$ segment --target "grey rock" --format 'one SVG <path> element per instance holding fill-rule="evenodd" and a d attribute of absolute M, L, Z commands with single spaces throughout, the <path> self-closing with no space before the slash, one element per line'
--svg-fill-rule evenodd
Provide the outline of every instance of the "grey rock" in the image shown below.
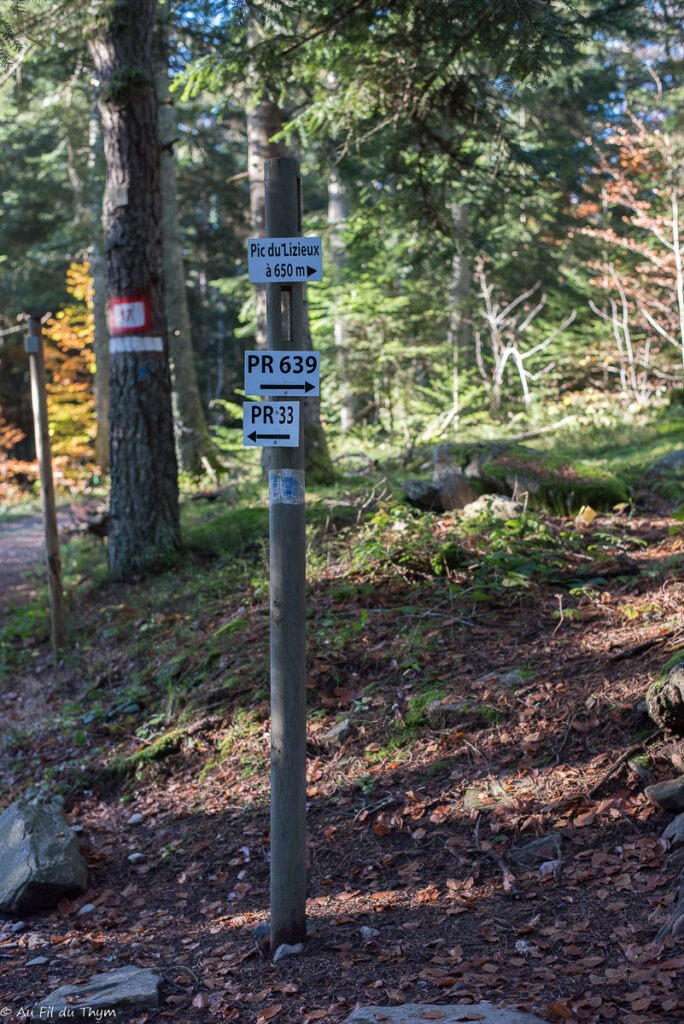
<path fill-rule="evenodd" d="M 677 779 L 664 781 L 647 786 L 644 791 L 650 801 L 665 810 L 675 813 L 684 812 L 684 774 Z"/>
<path fill-rule="evenodd" d="M 134 865 L 141 864 L 146 862 L 146 856 L 143 852 L 137 851 L 133 851 L 127 858 L 128 862 Z"/>
<path fill-rule="evenodd" d="M 510 850 L 510 859 L 519 866 L 531 869 L 540 868 L 546 863 L 560 863 L 561 839 L 557 833 L 552 833 L 546 836 L 531 841 L 516 849 Z"/>
<path fill-rule="evenodd" d="M 25 967 L 42 966 L 50 962 L 49 958 L 44 956 L 38 956 L 26 962 Z"/>
<path fill-rule="evenodd" d="M 77 840 L 70 828 L 61 807 L 55 804 L 36 804 L 21 800 L 9 806 L 0 816 L 0 912 L 14 915 L 52 908 L 63 898 L 72 898 L 84 892 L 87 886 L 88 873 L 86 864 L 79 850 Z"/>
<path fill-rule="evenodd" d="M 475 501 L 468 504 L 463 508 L 462 513 L 463 518 L 468 519 L 488 515 L 498 520 L 504 521 L 514 519 L 521 515 L 524 510 L 523 504 L 505 496 L 493 494 L 485 494 Z"/>
<path fill-rule="evenodd" d="M 129 826 L 136 826 L 143 823 L 145 817 L 140 813 L 135 811 L 128 819 L 126 823 Z"/>
<path fill-rule="evenodd" d="M 91 915 L 95 912 L 96 908 L 94 904 L 90 903 L 86 903 L 78 909 L 76 916 L 77 918 L 81 918 L 86 917 Z"/>
<path fill-rule="evenodd" d="M 441 1021 L 441 1024 L 460 1024 L 460 1022 L 477 1022 L 477 1024 L 544 1024 L 543 1020 L 532 1013 L 506 1007 L 498 1007 L 488 1002 L 484 1001 L 474 1004 L 447 1004 L 441 1005 L 419 1004 L 407 1004 L 395 1007 L 371 1006 L 355 1010 L 347 1020 L 347 1024 L 425 1024 L 425 1021 Z M 441 1013 L 442 1017 L 436 1017 L 436 1013 Z"/>
<path fill-rule="evenodd" d="M 321 743 L 330 746 L 338 746 L 345 742 L 352 734 L 353 730 L 349 719 L 346 718 L 337 723 L 324 733 L 321 739 Z"/>
<path fill-rule="evenodd" d="M 273 963 L 277 962 L 285 957 L 300 955 L 304 949 L 304 944 L 302 943 L 291 944 L 283 943 L 277 949 L 273 957 Z"/>
<path fill-rule="evenodd" d="M 144 1009 L 157 1007 L 159 1003 L 159 988 L 162 977 L 152 969 L 127 966 L 118 969 L 94 975 L 85 984 L 61 986 L 32 1008 L 32 1019 L 56 1019 L 61 1011 L 70 1008 L 76 1018 L 90 1016 L 89 1011 L 93 1009 Z"/>
<path fill-rule="evenodd" d="M 678 735 L 684 735 L 684 665 L 675 665 L 670 671 L 665 680 L 659 680 L 650 687 L 646 695 L 646 702 L 649 715 L 656 724 L 662 728 Z"/>
<path fill-rule="evenodd" d="M 432 482 L 418 479 L 410 479 L 403 482 L 404 493 L 407 501 L 414 507 L 427 511 L 434 511 L 439 512 L 444 511 L 441 502 L 439 485 Z"/>
<path fill-rule="evenodd" d="M 684 812 L 673 819 L 664 831 L 662 836 L 670 843 L 670 847 L 672 851 L 684 846 Z"/>

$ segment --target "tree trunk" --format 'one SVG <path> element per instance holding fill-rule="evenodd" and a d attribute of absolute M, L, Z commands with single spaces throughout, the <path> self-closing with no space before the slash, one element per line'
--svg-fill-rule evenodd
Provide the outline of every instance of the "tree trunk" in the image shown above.
<path fill-rule="evenodd" d="M 256 103 L 247 102 L 248 164 L 252 224 L 255 235 L 263 237 L 265 227 L 264 160 L 290 155 L 282 144 L 272 141 L 272 137 L 282 129 L 283 119 L 282 112 L 276 104 L 264 97 Z M 301 417 L 305 448 L 305 466 L 307 475 L 312 481 L 320 483 L 333 482 L 334 470 L 320 416 L 320 399 L 310 397 L 301 400 Z M 257 345 L 264 348 L 266 336 L 266 286 L 257 286 Z M 307 303 L 305 291 L 304 306 L 304 329 L 303 347 L 312 350 Z"/>
<path fill-rule="evenodd" d="M 463 360 L 472 343 L 472 323 L 467 306 L 470 295 L 472 276 L 472 265 L 467 250 L 469 208 L 467 204 L 454 203 L 452 209 L 452 218 L 455 235 L 455 249 L 451 263 L 451 276 L 449 288 L 449 316 L 447 332 L 447 340 L 452 358 L 452 408 L 450 418 L 457 427 L 461 403 L 461 381 Z"/>
<path fill-rule="evenodd" d="M 194 357 L 182 251 L 179 235 L 174 148 L 176 129 L 168 76 L 168 7 L 162 7 L 158 14 L 153 53 L 155 82 L 158 105 L 160 152 L 160 176 L 162 211 L 162 235 L 165 303 L 170 355 L 176 448 L 180 468 L 192 475 L 200 475 L 204 469 L 203 460 L 216 461 L 201 400 Z"/>
<path fill-rule="evenodd" d="M 110 350 L 110 430 L 111 480 L 109 542 L 109 569 L 115 579 L 131 579 L 154 564 L 163 550 L 178 546 L 180 540 L 177 471 L 174 443 L 162 272 L 161 204 L 157 110 L 151 55 L 157 0 L 109 0 L 101 6 L 89 36 L 89 48 L 100 83 L 99 106 L 103 128 L 106 169 L 104 226 L 109 304 Z"/>
<path fill-rule="evenodd" d="M 91 114 L 89 129 L 89 142 L 90 152 L 88 168 L 90 177 L 88 183 L 90 216 L 89 223 L 92 240 L 90 251 L 90 272 L 93 282 L 93 303 L 94 331 L 93 346 L 95 357 L 95 404 L 96 426 L 95 459 L 101 470 L 106 473 L 110 467 L 109 442 L 109 334 L 107 320 L 107 276 L 103 247 L 101 215 L 102 211 L 101 193 L 97 187 L 97 167 L 102 158 L 102 131 L 99 117 L 95 108 Z"/>
<path fill-rule="evenodd" d="M 250 195 L 250 206 L 252 229 L 254 237 L 263 237 L 265 229 L 264 166 L 266 160 L 289 155 L 286 148 L 282 143 L 270 141 L 282 128 L 282 117 L 280 109 L 270 100 L 264 98 L 257 102 L 248 102 L 246 114 L 247 123 L 248 173 Z M 256 322 L 256 347 L 266 348 L 266 285 L 260 284 L 255 286 Z"/>
<path fill-rule="evenodd" d="M 352 428 L 356 423 L 358 402 L 354 401 L 354 391 L 351 379 L 350 360 L 350 350 L 347 327 L 347 321 L 342 304 L 341 294 L 344 269 L 344 246 L 343 235 L 348 215 L 348 203 L 344 188 L 335 170 L 331 170 L 328 180 L 328 213 L 331 271 L 333 286 L 334 318 L 334 342 L 341 401 L 340 418 L 340 427 L 343 433 Z"/>

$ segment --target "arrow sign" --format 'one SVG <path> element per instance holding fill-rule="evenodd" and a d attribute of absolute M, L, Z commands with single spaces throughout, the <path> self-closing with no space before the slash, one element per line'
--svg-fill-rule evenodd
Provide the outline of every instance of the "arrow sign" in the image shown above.
<path fill-rule="evenodd" d="M 248 275 L 250 283 L 288 284 L 322 280 L 322 243 L 320 237 L 295 238 L 282 238 L 248 239 Z"/>
<path fill-rule="evenodd" d="M 299 402 L 291 402 L 244 402 L 243 407 L 243 446 L 280 447 L 299 447 Z"/>
<path fill-rule="evenodd" d="M 245 379 L 244 390 L 247 395 L 261 395 L 289 397 L 319 396 L 320 392 L 320 353 L 307 351 L 282 351 L 246 351 L 245 356 Z"/>
<path fill-rule="evenodd" d="M 307 394 L 316 389 L 316 385 L 308 381 L 303 384 L 285 384 L 281 385 L 275 384 L 267 384 L 261 383 L 257 393 L 271 392 L 275 392 L 283 395 L 287 395 L 291 392 L 301 391 Z"/>

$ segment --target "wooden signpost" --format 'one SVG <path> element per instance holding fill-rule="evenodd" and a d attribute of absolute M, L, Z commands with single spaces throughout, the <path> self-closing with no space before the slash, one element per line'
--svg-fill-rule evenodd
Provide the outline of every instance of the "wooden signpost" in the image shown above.
<path fill-rule="evenodd" d="M 51 635 L 53 651 L 56 657 L 65 642 L 65 623 L 59 543 L 53 481 L 47 407 L 44 360 L 43 355 L 40 319 L 30 316 L 25 341 L 25 349 L 29 356 L 32 403 L 33 407 L 35 440 L 41 483 L 41 496 L 45 535 L 48 587 L 51 616 Z"/>
<path fill-rule="evenodd" d="M 271 711 L 271 829 L 270 944 L 273 952 L 282 944 L 296 945 L 306 939 L 306 647 L 305 624 L 305 499 L 304 454 L 299 399 L 319 392 L 318 354 L 304 351 L 304 281 L 322 279 L 320 239 L 301 239 L 301 187 L 298 162 L 290 157 L 265 161 L 265 239 L 250 239 L 248 246 L 249 281 L 267 284 L 267 353 L 246 353 L 245 394 L 266 396 L 266 401 L 245 403 L 243 443 L 269 448 L 270 620 Z"/>

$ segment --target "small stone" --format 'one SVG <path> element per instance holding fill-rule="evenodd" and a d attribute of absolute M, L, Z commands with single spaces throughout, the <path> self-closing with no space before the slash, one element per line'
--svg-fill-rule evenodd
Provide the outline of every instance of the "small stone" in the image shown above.
<path fill-rule="evenodd" d="M 127 858 L 129 862 L 134 865 L 139 864 L 146 862 L 146 855 L 139 851 L 134 851 Z"/>
<path fill-rule="evenodd" d="M 552 833 L 546 836 L 533 840 L 518 848 L 510 851 L 510 859 L 519 866 L 531 869 L 539 867 L 546 862 L 559 862 L 561 850 L 561 840 L 558 833 Z"/>
<path fill-rule="evenodd" d="M 141 813 L 137 812 L 132 814 L 129 818 L 126 823 L 129 826 L 136 826 L 144 822 L 144 817 Z"/>
<path fill-rule="evenodd" d="M 94 904 L 90 903 L 86 903 L 79 909 L 76 915 L 77 918 L 82 918 L 91 915 L 95 912 L 96 908 Z"/>
<path fill-rule="evenodd" d="M 352 734 L 353 730 L 349 719 L 345 718 L 326 731 L 321 738 L 321 743 L 331 746 L 338 746 L 345 742 Z"/>
<path fill-rule="evenodd" d="M 368 943 L 372 941 L 380 935 L 380 931 L 377 929 L 368 926 L 364 926 L 359 929 L 359 933 L 364 942 Z"/>
<path fill-rule="evenodd" d="M 268 947 L 270 938 L 270 923 L 267 921 L 258 924 L 254 930 L 253 934 L 255 943 L 259 949 L 265 949 Z"/>
<path fill-rule="evenodd" d="M 302 953 L 304 949 L 304 943 L 299 943 L 292 945 L 283 943 L 277 949 L 273 957 L 273 963 L 277 962 L 285 957 L 298 955 Z"/>
<path fill-rule="evenodd" d="M 27 962 L 24 966 L 27 967 L 41 966 L 50 963 L 49 958 L 42 956 L 38 956 Z"/>
<path fill-rule="evenodd" d="M 664 781 L 647 786 L 644 791 L 649 800 L 666 811 L 677 813 L 684 812 L 684 774 L 677 779 Z"/>

